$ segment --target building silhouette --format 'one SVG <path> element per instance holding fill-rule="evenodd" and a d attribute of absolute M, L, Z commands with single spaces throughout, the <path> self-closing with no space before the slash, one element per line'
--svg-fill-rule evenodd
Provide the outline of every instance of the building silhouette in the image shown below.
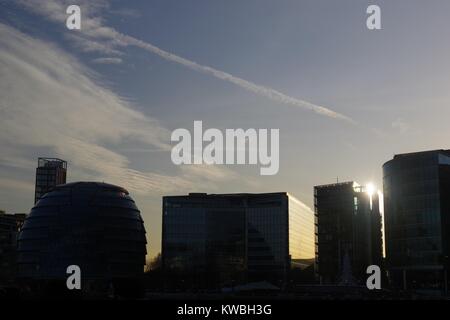
<path fill-rule="evenodd" d="M 246 194 L 191 194 L 184 196 L 163 196 L 162 264 L 166 279 L 174 286 L 182 286 L 186 289 L 199 288 L 224 288 L 248 282 L 267 281 L 280 287 L 285 284 L 291 268 L 305 269 L 309 267 L 313 269 L 314 255 L 314 214 L 308 207 L 287 193 Z"/>
<path fill-rule="evenodd" d="M 383 167 L 384 201 L 384 207 L 386 238 L 386 257 L 388 265 L 390 278 L 394 286 L 409 290 L 432 290 L 436 292 L 446 291 L 448 280 L 450 233 L 450 150 L 435 150 L 429 151 L 395 155 L 393 159 L 385 163 Z"/>
<path fill-rule="evenodd" d="M 17 264 L 17 238 L 27 214 L 18 213 L 14 214 L 7 214 L 0 210 L 0 284 L 9 283 L 13 282 L 16 276 Z"/>
<path fill-rule="evenodd" d="M 357 284 L 366 278 L 366 270 L 368 266 L 374 264 L 381 267 L 383 250 L 382 239 L 382 224 L 377 193 L 370 194 L 365 186 L 361 186 L 354 182 L 345 182 L 333 184 L 314 186 L 316 249 L 316 274 L 321 283 L 332 284 Z"/>
<path fill-rule="evenodd" d="M 18 276 L 22 281 L 35 284 L 37 292 L 44 292 L 49 288 L 65 289 L 67 267 L 71 265 L 79 265 L 82 275 L 82 291 L 87 294 L 107 292 L 112 286 L 117 291 L 139 283 L 139 277 L 143 275 L 146 252 L 146 233 L 140 213 L 135 203 L 124 188 L 104 183 L 90 182 L 77 182 L 58 186 L 43 196 L 32 209 L 21 230 L 18 242 Z"/>
<path fill-rule="evenodd" d="M 56 186 L 62 184 L 66 184 L 67 162 L 63 160 L 55 158 L 38 158 L 38 166 L 36 169 L 35 194 L 35 203 L 46 193 Z"/>

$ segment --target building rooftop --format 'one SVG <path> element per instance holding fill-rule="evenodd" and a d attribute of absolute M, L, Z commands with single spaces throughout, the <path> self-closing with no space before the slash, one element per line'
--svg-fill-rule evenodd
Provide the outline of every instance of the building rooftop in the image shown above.
<path fill-rule="evenodd" d="M 394 155 L 393 159 L 394 158 L 395 159 L 403 157 L 407 157 L 429 153 L 443 153 L 449 156 L 450 156 L 450 150 L 448 149 L 436 149 L 434 150 L 430 150 L 414 152 L 398 154 Z"/>
<path fill-rule="evenodd" d="M 65 169 L 67 168 L 67 161 L 61 159 L 55 158 L 51 158 L 39 157 L 38 160 L 38 167 L 61 167 Z"/>
<path fill-rule="evenodd" d="M 355 187 L 353 186 L 358 186 L 359 184 L 353 181 L 347 181 L 345 182 L 339 182 L 330 184 L 318 185 L 313 187 L 319 189 L 320 189 L 340 187 L 345 187 L 350 186 Z"/>
<path fill-rule="evenodd" d="M 129 193 L 125 188 L 115 185 L 102 182 L 86 182 L 80 181 L 82 182 L 73 182 L 56 186 L 52 190 L 72 189 L 75 188 L 98 188 L 123 192 L 124 193 L 128 195 Z"/>

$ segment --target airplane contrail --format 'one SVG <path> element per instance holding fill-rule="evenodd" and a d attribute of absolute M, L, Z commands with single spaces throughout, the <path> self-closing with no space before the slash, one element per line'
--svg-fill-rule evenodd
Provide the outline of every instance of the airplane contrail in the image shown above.
<path fill-rule="evenodd" d="M 120 34 L 123 42 L 146 50 L 161 57 L 166 60 L 177 63 L 196 71 L 210 75 L 222 80 L 229 82 L 242 88 L 275 101 L 294 106 L 309 110 L 322 115 L 356 124 L 354 120 L 344 115 L 322 106 L 317 105 L 303 100 L 292 97 L 271 88 L 256 84 L 223 71 L 215 69 L 211 67 L 199 64 L 195 62 L 171 53 L 151 44 L 127 35 Z"/>
<path fill-rule="evenodd" d="M 89 18 L 89 10 L 94 10 L 90 14 L 96 14 L 96 6 L 91 6 L 95 1 L 87 1 L 82 1 L 83 7 L 89 9 L 86 17 L 84 17 L 80 33 L 86 37 L 85 41 L 92 43 L 95 41 L 99 42 L 103 40 L 110 41 L 116 46 L 126 46 L 130 45 L 135 46 L 157 55 L 166 60 L 182 65 L 195 71 L 203 73 L 233 84 L 246 90 L 267 98 L 274 101 L 312 111 L 318 114 L 332 118 L 342 120 L 357 126 L 359 126 L 354 120 L 347 116 L 325 107 L 292 97 L 274 89 L 251 82 L 228 73 L 208 66 L 202 65 L 164 50 L 152 44 L 121 33 L 113 28 L 103 25 L 102 20 Z M 43 5 L 36 6 L 34 1 L 26 0 L 19 0 L 19 3 L 34 12 L 42 15 L 54 21 L 64 23 L 66 18 L 64 3 L 69 1 L 62 2 L 54 0 L 46 0 Z M 84 40 L 80 37 L 79 40 Z"/>

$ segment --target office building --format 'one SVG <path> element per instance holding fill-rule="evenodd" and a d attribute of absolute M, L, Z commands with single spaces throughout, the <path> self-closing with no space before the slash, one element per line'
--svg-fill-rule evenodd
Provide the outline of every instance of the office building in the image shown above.
<path fill-rule="evenodd" d="M 82 290 L 88 292 L 105 292 L 112 284 L 117 291 L 118 286 L 129 285 L 143 275 L 146 252 L 146 234 L 142 218 L 136 204 L 124 188 L 104 183 L 90 182 L 78 182 L 58 186 L 43 196 L 32 209 L 21 230 L 18 242 L 18 274 L 21 279 L 30 279 L 40 284 L 40 288 L 44 289 L 50 283 L 60 283 L 65 287 L 67 266 L 78 265 L 82 273 Z"/>
<path fill-rule="evenodd" d="M 435 150 L 429 151 L 395 155 L 393 159 L 385 163 L 383 167 L 384 199 L 384 206 L 386 237 L 386 257 L 388 265 L 390 278 L 393 286 L 409 290 L 424 290 L 437 293 L 447 291 L 448 279 L 450 235 L 450 150 Z"/>
<path fill-rule="evenodd" d="M 316 235 L 316 273 L 321 283 L 330 284 L 352 284 L 365 283 L 366 270 L 369 265 L 377 265 L 382 267 L 382 220 L 379 209 L 378 194 L 369 186 L 361 186 L 354 182 L 344 182 L 333 184 L 323 185 L 314 187 Z"/>
<path fill-rule="evenodd" d="M 38 158 L 38 166 L 36 169 L 35 194 L 35 203 L 46 193 L 53 188 L 58 185 L 67 183 L 66 182 L 67 166 L 67 162 L 63 160 L 54 158 Z"/>
<path fill-rule="evenodd" d="M 25 214 L 6 214 L 4 211 L 0 211 L 0 284 L 5 283 L 12 282 L 16 275 L 17 265 L 16 261 L 17 255 L 17 238 L 26 216 Z"/>
<path fill-rule="evenodd" d="M 312 268 L 314 260 L 314 214 L 309 208 L 289 194 L 283 193 L 247 194 L 191 194 L 184 196 L 167 196 L 163 198 L 162 264 L 167 279 L 181 283 L 187 288 L 198 288 L 202 287 L 217 288 L 229 287 L 241 283 L 266 280 L 280 287 L 284 285 L 291 268 Z"/>

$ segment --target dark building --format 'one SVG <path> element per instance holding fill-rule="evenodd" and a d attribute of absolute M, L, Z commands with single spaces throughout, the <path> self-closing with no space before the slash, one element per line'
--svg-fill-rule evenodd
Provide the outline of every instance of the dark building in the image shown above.
<path fill-rule="evenodd" d="M 143 274 L 146 252 L 146 239 L 144 226 L 139 210 L 127 191 L 120 187 L 104 183 L 88 182 L 78 182 L 58 186 L 41 198 L 32 209 L 21 230 L 18 242 L 18 262 L 20 279 L 33 280 L 43 287 L 50 283 L 64 283 L 67 277 L 66 270 L 69 265 L 76 265 L 80 267 L 82 275 L 82 290 L 88 292 L 102 292 L 112 283 L 116 289 L 126 283 L 130 284 Z"/>
<path fill-rule="evenodd" d="M 26 216 L 26 214 L 7 214 L 0 210 L 0 284 L 12 282 L 16 276 L 17 264 L 17 238 Z"/>
<path fill-rule="evenodd" d="M 385 163 L 383 167 L 384 199 L 385 224 L 386 232 L 386 255 L 390 277 L 393 285 L 402 288 L 414 290 L 432 290 L 436 292 L 445 291 L 448 281 L 447 272 L 449 267 L 450 225 L 450 150 L 436 150 L 430 151 L 395 155 L 393 159 Z"/>
<path fill-rule="evenodd" d="M 354 284 L 361 283 L 367 277 L 366 270 L 369 265 L 377 265 L 382 267 L 383 246 L 382 241 L 382 220 L 379 208 L 379 201 L 377 192 L 366 186 L 361 186 L 354 182 L 345 182 L 314 187 L 316 235 L 316 273 L 322 283 L 335 284 Z"/>
<path fill-rule="evenodd" d="M 54 158 L 38 158 L 38 166 L 36 169 L 35 197 L 35 203 L 46 193 L 54 187 L 61 184 L 65 184 L 66 182 L 67 162 L 63 160 Z"/>
<path fill-rule="evenodd" d="M 248 282 L 267 280 L 280 287 L 284 284 L 291 268 L 313 268 L 314 256 L 314 214 L 309 208 L 287 193 L 268 193 L 264 194 L 191 194 L 184 196 L 168 196 L 163 198 L 162 264 L 167 279 L 181 283 L 188 288 L 220 288 Z"/>

